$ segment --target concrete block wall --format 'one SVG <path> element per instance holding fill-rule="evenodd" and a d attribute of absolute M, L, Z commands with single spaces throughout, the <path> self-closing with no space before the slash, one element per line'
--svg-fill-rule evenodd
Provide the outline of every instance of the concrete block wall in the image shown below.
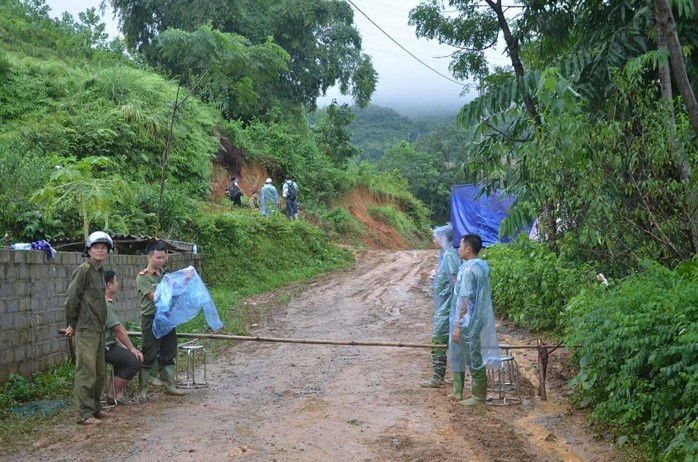
<path fill-rule="evenodd" d="M 57 332 L 59 328 L 66 328 L 64 307 L 65 295 L 73 270 L 86 259 L 79 253 L 58 252 L 54 260 L 48 260 L 43 251 L 17 251 L 0 249 L 0 383 L 4 383 L 12 372 L 27 376 L 33 373 L 44 371 L 59 364 L 69 357 L 68 340 Z M 104 266 L 115 270 L 120 283 L 120 288 L 115 301 L 122 323 L 137 320 L 139 316 L 139 302 L 135 284 L 136 275 L 147 263 L 145 256 L 119 255 L 110 255 Z M 192 265 L 200 272 L 200 254 L 170 254 L 167 269 L 173 271 Z"/>

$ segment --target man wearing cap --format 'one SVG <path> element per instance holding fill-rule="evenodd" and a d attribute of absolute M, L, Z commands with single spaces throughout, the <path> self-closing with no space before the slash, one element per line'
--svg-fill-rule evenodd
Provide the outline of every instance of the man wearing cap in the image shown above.
<path fill-rule="evenodd" d="M 277 211 L 279 207 L 279 197 L 277 189 L 273 186 L 271 178 L 267 178 L 265 184 L 261 190 L 261 205 L 260 209 L 263 216 L 267 216 L 271 213 Z"/>
<path fill-rule="evenodd" d="M 74 396 L 79 418 L 78 422 L 86 425 L 99 424 L 107 415 L 101 408 L 100 400 L 105 378 L 105 346 L 104 329 L 107 313 L 103 264 L 113 246 L 112 240 L 107 233 L 99 231 L 91 234 L 87 237 L 85 254 L 91 258 L 73 271 L 66 295 L 65 308 L 67 325 L 66 336 L 74 338 L 76 361 L 76 368 L 74 382 Z"/>

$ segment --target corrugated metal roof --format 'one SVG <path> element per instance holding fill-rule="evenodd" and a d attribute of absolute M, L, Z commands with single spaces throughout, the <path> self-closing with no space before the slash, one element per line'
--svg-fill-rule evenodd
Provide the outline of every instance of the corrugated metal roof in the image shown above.
<path fill-rule="evenodd" d="M 111 234 L 112 239 L 115 247 L 115 254 L 128 255 L 140 255 L 145 254 L 145 249 L 148 244 L 159 239 L 145 235 L 117 234 Z M 85 240 L 73 238 L 58 238 L 50 241 L 51 246 L 58 251 L 67 252 L 84 252 Z M 192 251 L 193 247 L 193 243 L 167 239 L 160 239 L 167 245 L 168 251 L 178 253 L 187 253 Z"/>

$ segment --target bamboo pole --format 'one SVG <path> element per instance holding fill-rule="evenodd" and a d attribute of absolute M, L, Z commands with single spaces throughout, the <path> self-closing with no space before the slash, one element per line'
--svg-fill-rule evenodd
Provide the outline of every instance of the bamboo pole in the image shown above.
<path fill-rule="evenodd" d="M 182 333 L 178 332 L 176 337 L 198 339 L 232 340 L 245 341 L 252 341 L 276 343 L 311 344 L 334 345 L 361 346 L 399 347 L 410 348 L 426 348 L 431 349 L 436 348 L 443 349 L 448 348 L 448 344 L 431 344 L 392 342 L 341 340 L 305 339 L 291 338 L 280 338 L 253 336 L 244 336 L 221 334 L 208 334 Z M 550 348 L 555 349 L 561 345 L 518 346 L 513 346 L 507 345 L 505 349 L 535 349 L 537 350 Z M 140 331 L 129 331 L 126 333 L 130 336 L 139 337 L 143 335 Z M 65 334 L 65 329 L 58 329 L 59 334 Z"/>
<path fill-rule="evenodd" d="M 309 344 L 332 345 L 365 346 L 397 347 L 420 348 L 447 348 L 448 345 L 393 342 L 359 341 L 347 340 L 332 340 L 310 339 L 280 338 L 253 336 L 245 336 L 218 334 L 177 333 L 177 337 L 199 339 L 235 340 L 242 341 L 251 341 L 277 343 Z M 141 332 L 129 331 L 127 335 L 136 336 L 140 336 Z"/>

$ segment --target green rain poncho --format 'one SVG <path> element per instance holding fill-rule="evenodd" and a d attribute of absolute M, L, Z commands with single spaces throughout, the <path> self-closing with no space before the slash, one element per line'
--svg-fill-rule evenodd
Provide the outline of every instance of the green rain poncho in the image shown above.
<path fill-rule="evenodd" d="M 453 233 L 452 226 L 449 224 L 444 226 L 438 227 L 433 230 L 433 235 L 441 247 L 437 269 L 432 283 L 433 291 L 433 297 L 435 309 L 433 321 L 433 337 L 445 336 L 449 334 L 449 318 L 455 280 L 461 261 L 456 249 L 453 247 L 452 240 Z"/>
<path fill-rule="evenodd" d="M 449 334 L 449 354 L 451 358 L 451 367 L 454 372 L 463 372 L 468 369 L 478 371 L 484 368 L 501 368 L 501 361 L 491 297 L 489 281 L 489 267 L 485 261 L 480 259 L 464 261 L 459 270 L 454 292 L 450 315 L 450 327 L 451 333 L 456 325 L 461 326 L 460 344 L 455 344 Z"/>

